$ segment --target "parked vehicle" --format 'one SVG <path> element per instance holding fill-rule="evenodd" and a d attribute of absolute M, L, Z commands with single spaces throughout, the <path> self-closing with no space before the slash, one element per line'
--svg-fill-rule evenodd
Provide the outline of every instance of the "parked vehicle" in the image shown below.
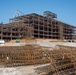
<path fill-rule="evenodd" d="M 5 43 L 5 41 L 4 40 L 0 40 L 0 45 L 4 45 Z"/>

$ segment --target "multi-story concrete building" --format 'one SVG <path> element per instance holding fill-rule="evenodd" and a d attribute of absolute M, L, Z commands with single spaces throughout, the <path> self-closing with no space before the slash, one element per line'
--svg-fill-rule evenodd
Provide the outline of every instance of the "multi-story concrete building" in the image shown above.
<path fill-rule="evenodd" d="M 11 21 L 7 24 L 0 25 L 0 38 L 3 39 L 12 39 L 10 40 L 14 39 L 18 39 L 28 37 L 42 38 L 53 39 L 66 39 L 66 40 L 70 39 L 74 39 L 75 26 L 70 25 L 59 21 L 54 18 L 57 18 L 57 15 L 51 12 L 47 11 L 43 13 L 45 14 L 43 15 L 39 15 L 35 13 L 30 14 L 26 15 L 19 16 L 11 19 L 8 21 Z"/>

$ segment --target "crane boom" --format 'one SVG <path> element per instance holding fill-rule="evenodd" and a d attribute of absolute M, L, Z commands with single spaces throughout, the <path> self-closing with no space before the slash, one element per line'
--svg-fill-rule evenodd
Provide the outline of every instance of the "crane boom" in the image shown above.
<path fill-rule="evenodd" d="M 20 12 L 17 8 L 16 11 L 20 17 L 21 16 L 24 14 L 21 12 Z"/>

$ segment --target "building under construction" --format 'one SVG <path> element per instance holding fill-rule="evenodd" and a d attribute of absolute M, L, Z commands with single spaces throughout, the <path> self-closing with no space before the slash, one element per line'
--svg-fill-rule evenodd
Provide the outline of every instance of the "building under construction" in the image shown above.
<path fill-rule="evenodd" d="M 68 40 L 71 39 L 69 40 L 75 39 L 75 35 L 74 37 L 75 31 L 75 27 L 71 25 L 61 22 L 57 20 L 56 21 L 57 15 L 51 12 L 47 11 L 45 11 L 43 15 L 39 15 L 35 13 L 30 14 L 26 15 L 21 15 L 17 17 L 15 17 L 11 19 L 10 19 L 8 24 L 3 24 L 1 25 L 0 23 L 0 39 L 11 39 L 9 40 L 16 39 L 21 39 L 26 37 L 30 37 L 33 38 L 31 37 L 46 39 L 46 38 L 49 39 L 59 39 L 57 40 L 62 39 Z"/>

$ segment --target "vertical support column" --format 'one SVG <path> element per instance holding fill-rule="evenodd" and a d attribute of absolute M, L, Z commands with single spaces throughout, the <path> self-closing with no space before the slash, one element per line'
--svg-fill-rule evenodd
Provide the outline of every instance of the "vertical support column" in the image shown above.
<path fill-rule="evenodd" d="M 58 37 L 56 34 L 57 34 L 56 30 L 57 30 L 56 24 L 56 20 L 53 22 L 55 22 L 55 39 L 59 38 Z"/>
<path fill-rule="evenodd" d="M 1 26 L 1 39 L 3 39 L 3 26 Z"/>
<path fill-rule="evenodd" d="M 52 23 L 53 20 L 51 18 L 51 37 L 53 40 L 53 21 Z"/>
<path fill-rule="evenodd" d="M 43 18 L 43 40 L 44 38 L 44 16 Z"/>
<path fill-rule="evenodd" d="M 48 27 L 48 17 L 47 19 L 46 26 L 47 24 L 46 28 L 47 26 L 46 30 Z M 48 30 L 46 31 L 47 33 L 46 38 L 48 38 Z"/>
<path fill-rule="evenodd" d="M 33 18 L 33 24 L 32 35 L 34 38 L 34 24 L 35 26 L 34 21 L 34 16 L 32 16 Z"/>
<path fill-rule="evenodd" d="M 20 36 L 20 31 L 19 24 L 18 26 L 19 38 L 20 40 L 21 34 Z"/>
<path fill-rule="evenodd" d="M 71 30 L 72 28 L 72 35 L 71 33 L 72 37 L 72 40 L 76 40 L 76 27 L 72 27 Z"/>
<path fill-rule="evenodd" d="M 47 39 L 49 39 L 49 19 L 47 19 Z"/>
<path fill-rule="evenodd" d="M 12 39 L 12 25 L 11 27 L 11 41 Z"/>
<path fill-rule="evenodd" d="M 30 33 L 29 32 L 30 29 L 29 24 L 30 19 L 29 21 L 29 15 L 28 17 L 28 31 L 27 36 L 28 38 Z"/>
<path fill-rule="evenodd" d="M 59 26 L 60 34 L 60 38 L 63 42 L 63 37 L 64 39 L 63 34 L 63 27 L 62 23 L 59 22 Z"/>
<path fill-rule="evenodd" d="M 40 19 L 38 15 L 38 39 L 40 34 L 39 33 L 40 28 L 39 30 L 39 28 L 40 24 L 39 26 L 39 21 Z"/>

